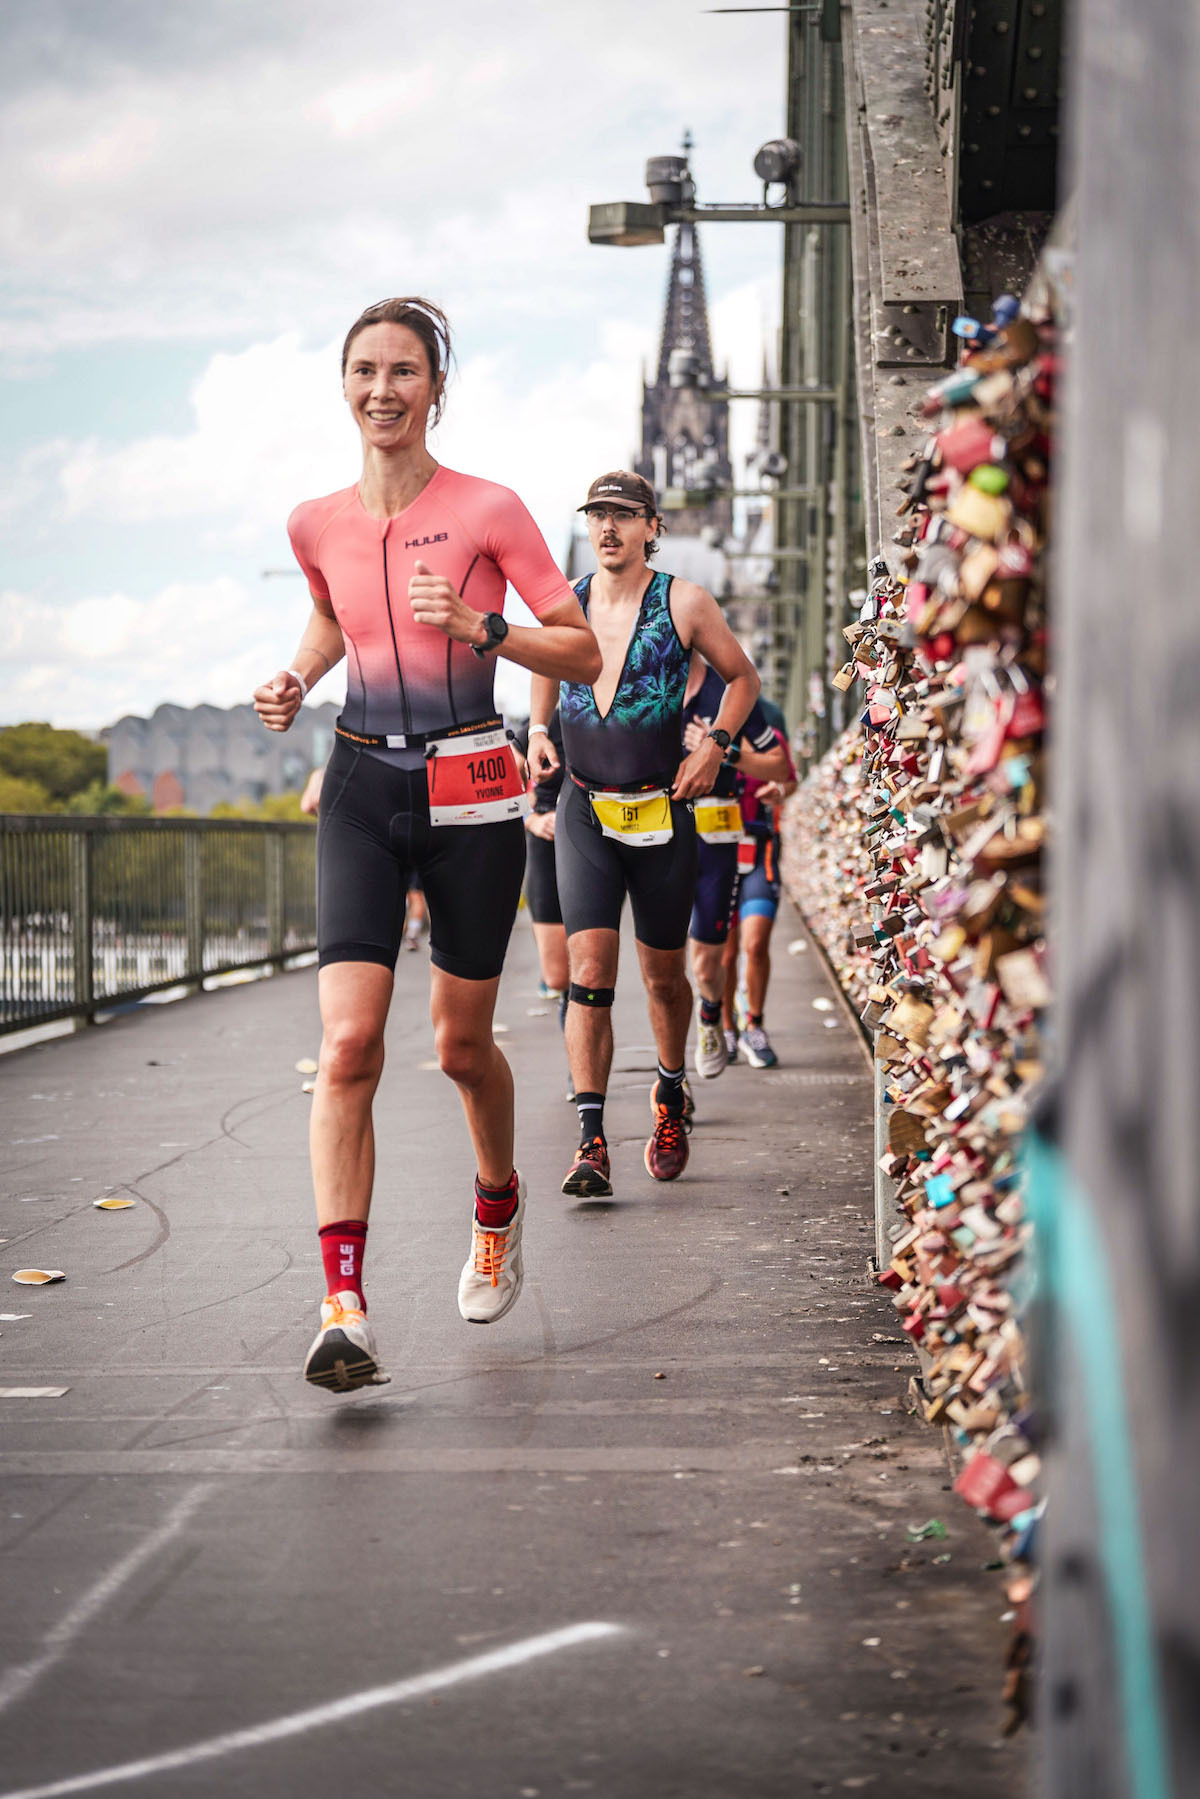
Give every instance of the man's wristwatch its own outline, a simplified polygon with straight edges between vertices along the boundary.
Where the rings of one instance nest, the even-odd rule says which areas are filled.
[[[714,728],[707,733],[707,738],[716,742],[723,752],[728,751],[731,743],[731,734],[726,730],[719,728]]]
[[[498,648],[508,634],[508,625],[500,613],[490,612],[482,616],[487,638],[483,645],[471,645],[472,653],[480,659]]]

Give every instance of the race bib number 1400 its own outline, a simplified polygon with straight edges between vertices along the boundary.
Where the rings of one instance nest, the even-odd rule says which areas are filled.
[[[440,738],[426,748],[435,752],[427,761],[430,817],[431,825],[478,824],[522,817],[532,805],[524,790],[515,755],[502,726],[465,736]]]

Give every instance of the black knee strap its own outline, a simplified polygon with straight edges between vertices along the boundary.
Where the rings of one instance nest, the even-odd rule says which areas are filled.
[[[568,991],[568,1001],[585,1006],[609,1008],[614,1004],[615,988],[589,988],[571,981]]]

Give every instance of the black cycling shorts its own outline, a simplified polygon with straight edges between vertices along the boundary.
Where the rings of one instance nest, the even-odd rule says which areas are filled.
[[[698,873],[689,931],[690,938],[705,944],[723,944],[727,939],[733,916],[738,884],[737,843],[713,844],[700,839],[698,843]]]
[[[406,894],[413,872],[419,874],[428,905],[432,962],[464,980],[492,979],[501,972],[519,901],[525,862],[525,830],[520,818],[479,825],[430,826],[425,768],[399,769],[338,739],[328,764],[319,809],[317,857],[318,950],[320,966],[355,960],[394,968],[403,932]]]
[[[558,803],[555,846],[559,897],[568,938],[581,930],[600,928],[619,930],[624,895],[629,895],[637,940],[652,949],[673,950],[685,946],[696,881],[697,843],[693,812],[687,802],[670,801],[674,834],[668,843],[645,847],[627,846],[603,835],[586,793],[569,778],[564,782]]]
[[[525,898],[531,919],[535,924],[561,925],[563,921],[557,886],[555,841],[544,839],[527,832],[526,851]]]

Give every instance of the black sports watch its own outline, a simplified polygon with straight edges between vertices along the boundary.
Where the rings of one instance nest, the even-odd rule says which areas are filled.
[[[731,743],[731,734],[726,730],[719,728],[714,728],[707,733],[707,738],[716,742],[723,752],[728,751]]]
[[[475,656],[482,660],[487,654],[497,649],[509,633],[507,623],[500,613],[490,612],[482,616],[487,636],[486,642],[482,645],[470,645]]]

